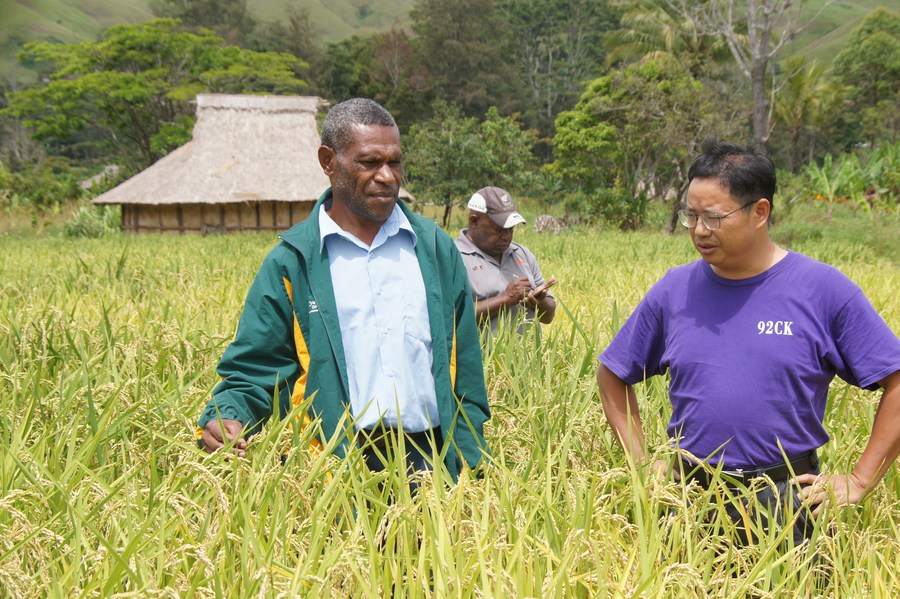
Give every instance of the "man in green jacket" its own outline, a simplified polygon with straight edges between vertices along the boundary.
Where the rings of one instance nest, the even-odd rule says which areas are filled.
[[[430,469],[431,446],[446,449],[444,463],[454,480],[465,467],[475,468],[488,453],[482,426],[490,417],[473,302],[464,266],[451,238],[430,220],[414,214],[398,197],[403,165],[399,131],[391,115],[376,102],[357,98],[335,105],[324,120],[318,159],[332,186],[319,199],[308,218],[280,236],[281,241],[264,260],[248,294],[235,337],[216,368],[222,378],[198,423],[198,441],[208,453],[227,446],[244,456],[246,441],[273,413],[277,394],[280,417],[311,397],[310,420],[321,419],[322,447],[333,447],[338,456],[345,454],[349,442],[371,439],[366,448],[405,434],[408,466],[414,470]],[[371,451],[366,460],[372,468],[384,467]]]

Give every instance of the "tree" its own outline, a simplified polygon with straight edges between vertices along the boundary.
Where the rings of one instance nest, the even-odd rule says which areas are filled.
[[[28,165],[38,162],[45,154],[43,147],[30,138],[20,119],[16,119],[9,116],[0,116],[0,169],[5,167],[15,172]],[[0,83],[0,115],[7,106],[8,95],[12,90],[11,86]]]
[[[312,87],[316,88],[321,84],[320,71],[322,67],[324,56],[319,43],[320,37],[319,31],[311,20],[309,10],[305,7],[295,3],[289,3],[285,9],[285,19],[277,21],[266,23],[256,29],[261,30],[259,34],[254,36],[250,45],[254,50],[265,51],[286,52],[298,57],[302,62],[310,67],[304,70],[307,79]]]
[[[900,132],[900,118],[897,113],[900,102],[900,13],[878,8],[863,20],[853,31],[844,47],[835,58],[833,65],[833,75],[843,84],[849,86],[849,95],[855,109],[848,113],[855,125],[859,136],[874,144],[881,138],[889,142],[896,141]]]
[[[420,37],[420,60],[427,70],[434,86],[435,95],[461,107],[467,115],[482,115],[491,104],[507,111],[516,96],[518,84],[514,73],[507,64],[509,29],[498,14],[494,0],[417,0],[410,13],[414,30]]]
[[[668,5],[658,0],[641,0],[634,2],[627,0],[615,0],[614,5],[625,9],[620,19],[620,27],[607,35],[606,44],[608,49],[607,64],[628,63],[656,58],[668,55],[678,59],[690,66],[692,74],[697,77],[703,74],[709,64],[721,64],[732,58],[727,45],[721,37],[700,32],[695,21],[680,14]]]
[[[633,64],[590,82],[573,110],[560,113],[556,122],[556,135],[553,140],[555,160],[544,168],[549,174],[562,178],[569,187],[589,195],[596,194],[602,189],[620,187],[636,200],[644,194],[662,200],[670,198],[679,199],[686,185],[687,169],[702,139],[710,135],[729,136],[734,125],[715,112],[702,84],[692,77],[687,67],[672,57],[664,57]]]
[[[517,110],[523,111],[525,120],[544,135],[552,134],[553,119],[563,107],[570,106],[581,93],[583,82],[600,74],[604,59],[604,34],[617,25],[617,18],[605,0],[499,0],[498,9],[504,17],[504,26],[510,33],[511,63],[526,91],[517,104]]]
[[[783,69],[786,73],[783,86],[775,99],[773,117],[775,122],[780,126],[788,140],[790,170],[795,173],[803,161],[803,150],[805,145],[809,154],[813,153],[816,141],[833,128],[839,117],[841,105],[845,95],[844,88],[825,77],[827,68],[815,61],[807,65],[805,58],[801,56],[795,56],[785,61]]]
[[[489,161],[486,168],[491,185],[502,187],[517,192],[534,187],[536,174],[536,160],[532,151],[536,142],[536,131],[523,129],[522,125],[514,116],[502,117],[496,107],[490,107],[483,122],[479,125],[479,135],[487,151]]]
[[[376,100],[389,110],[400,124],[421,119],[428,111],[432,95],[431,84],[425,68],[417,58],[416,39],[411,39],[403,29],[393,27],[389,30],[366,37],[356,36],[328,45],[322,65],[321,88],[325,96],[338,100],[354,97],[368,97]]]
[[[363,90],[366,83],[366,75],[369,71],[372,51],[369,38],[362,38],[355,35],[338,42],[327,44],[324,54],[321,73],[317,77],[321,89],[326,91],[325,96],[333,99],[340,100],[356,97],[369,97]]]
[[[405,159],[410,188],[420,200],[443,206],[442,226],[447,229],[453,207],[461,205],[477,190],[488,185],[500,185],[512,191],[520,189],[531,173],[533,133],[521,129],[514,119],[500,116],[496,108],[489,109],[487,120],[480,124],[474,117],[465,117],[459,107],[438,99],[432,106],[434,113],[431,118],[411,127],[408,137]]]
[[[831,0],[826,0],[814,16],[801,24],[800,12],[806,0],[664,0],[677,14],[694,22],[700,33],[720,36],[725,40],[739,70],[750,81],[751,89],[752,121],[753,141],[758,147],[765,148],[771,133],[771,110],[770,93],[774,97],[778,85],[768,86],[775,57],[784,45],[811,22]]]
[[[403,120],[417,120],[426,112],[431,95],[429,78],[426,69],[417,58],[417,46],[404,30],[393,26],[389,31],[373,35],[372,43],[374,50],[372,57],[372,66],[369,72],[370,86],[373,90],[371,96],[388,108],[396,118]]]
[[[168,151],[189,140],[194,112],[189,102],[200,92],[237,93],[297,93],[307,85],[294,75],[296,58],[288,54],[255,52],[224,44],[221,38],[209,31],[195,34],[178,31],[178,21],[158,20],[149,23],[109,28],[100,41],[66,45],[43,43],[26,45],[20,58],[53,65],[49,83],[10,94],[7,113],[22,119],[34,137],[60,152],[71,154],[92,147],[107,159],[148,166]]]
[[[229,44],[245,46],[256,26],[256,21],[251,14],[247,6],[247,0],[154,0],[151,4],[151,9],[156,17],[178,19],[187,30],[194,31],[204,28],[214,31]]]

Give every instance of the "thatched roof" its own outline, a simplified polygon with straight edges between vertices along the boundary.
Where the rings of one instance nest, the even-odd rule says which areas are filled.
[[[318,108],[324,101],[316,97],[203,94],[196,97],[197,117],[191,141],[167,155],[145,170],[93,200],[94,204],[214,204],[265,201],[301,202],[315,201],[328,186],[329,181],[318,163],[317,154],[320,138],[316,119]],[[410,197],[402,189],[400,197]]]

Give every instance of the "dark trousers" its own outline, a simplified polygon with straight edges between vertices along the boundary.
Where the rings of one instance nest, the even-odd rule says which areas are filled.
[[[432,429],[428,431],[413,433],[401,432],[396,429],[384,427],[372,430],[359,430],[358,439],[367,467],[374,472],[379,472],[399,461],[395,458],[401,452],[400,441],[402,435],[403,445],[402,449],[405,453],[406,474],[433,470],[433,459],[440,453],[443,443],[441,432],[439,428]]]
[[[758,532],[769,532],[774,525],[775,530],[780,530],[787,525],[791,526],[791,536],[794,547],[811,538],[814,525],[811,510],[802,504],[798,486],[786,480],[782,480],[769,483],[761,481],[757,483],[761,486],[752,497],[739,499],[735,497],[725,505],[725,512],[733,523],[741,544],[758,543]],[[741,490],[735,490],[733,494],[738,495]],[[812,474],[820,474],[817,468]]]
[[[681,465],[681,474],[707,488],[714,483],[726,488],[728,493],[716,494],[724,504],[724,511],[734,526],[740,542],[745,545],[759,542],[759,533],[767,533],[773,529],[778,530],[791,525],[791,538],[795,546],[811,538],[814,526],[812,513],[803,503],[799,495],[800,487],[790,481],[790,472],[784,464],[776,464],[759,470],[757,474],[741,478],[722,473],[717,481],[707,470],[695,468],[692,464]],[[794,475],[809,473],[818,475],[820,471],[818,456],[813,452],[797,460],[792,469]],[[761,477],[761,473],[765,473],[771,481]]]

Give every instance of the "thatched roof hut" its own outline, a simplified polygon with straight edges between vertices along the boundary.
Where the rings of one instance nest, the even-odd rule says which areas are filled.
[[[317,126],[317,113],[324,100],[314,97],[226,95],[197,95],[197,118],[191,141],[167,155],[145,170],[93,200],[94,204],[122,204],[122,231],[129,232],[203,233],[254,230],[284,230],[306,217],[315,201],[330,184],[316,159],[320,138]],[[410,197],[403,190],[400,197]]]

